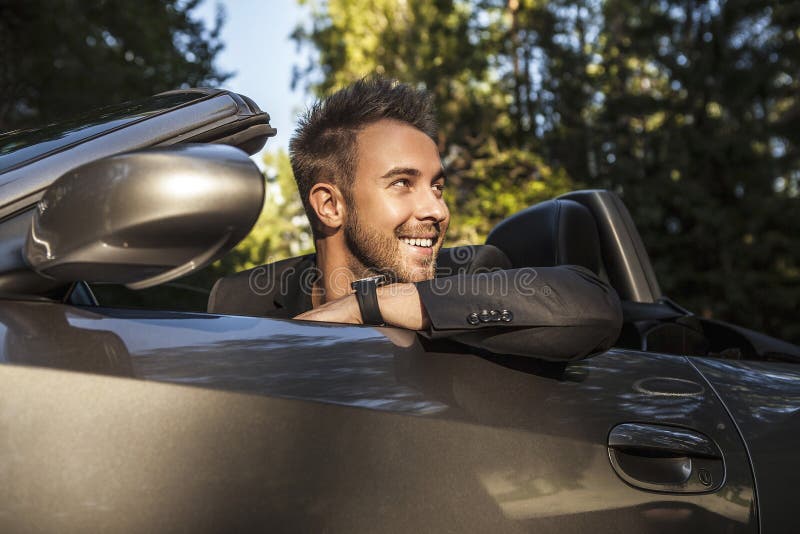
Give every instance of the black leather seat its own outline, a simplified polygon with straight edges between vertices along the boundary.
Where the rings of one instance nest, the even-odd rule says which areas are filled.
[[[555,199],[540,203],[525,209],[500,222],[489,234],[486,243],[500,249],[509,259],[513,267],[547,267],[559,265],[575,265],[584,267],[601,276],[604,272],[597,226],[591,212],[584,206],[572,200]]]
[[[506,254],[496,247],[491,245],[466,245],[442,249],[437,260],[437,277],[468,273],[486,272],[499,269],[512,269],[512,264]]]
[[[653,275],[639,276],[643,281],[636,283],[635,273],[652,271],[646,253],[638,252],[644,250],[632,221],[623,223],[629,215],[619,199],[604,190],[571,193],[586,202],[582,203],[570,199],[559,198],[537,204],[509,217],[497,225],[487,238],[487,243],[499,248],[507,255],[515,268],[524,266],[543,267],[565,264],[578,265],[590,269],[612,285],[620,293],[625,321],[617,346],[634,349],[681,354],[704,355],[708,345],[697,319],[667,300],[652,301],[652,294],[659,291]],[[607,235],[605,249],[597,225],[602,225]],[[608,207],[609,203],[621,206],[615,214]],[[632,254],[642,265],[631,265]],[[642,301],[631,299],[641,295],[648,297]],[[624,227],[628,233],[619,231]]]

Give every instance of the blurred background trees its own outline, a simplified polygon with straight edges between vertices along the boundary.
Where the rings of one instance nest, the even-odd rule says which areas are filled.
[[[124,0],[0,0],[0,131],[49,122],[85,110],[126,101],[181,87],[210,86],[220,85],[229,76],[215,69],[213,59],[222,46],[218,34],[224,19],[220,10],[214,28],[208,28],[190,13],[201,0],[139,0],[132,2]]]
[[[436,97],[441,128],[438,143],[449,172],[449,200],[453,214],[449,244],[479,243],[498,220],[531,204],[577,188],[608,188],[620,193],[638,225],[665,293],[697,313],[741,324],[800,344],[800,198],[800,2],[751,0],[297,0],[309,7],[313,17],[291,35],[307,54],[307,63],[295,67],[294,84],[319,96],[367,74],[378,73],[428,88]],[[214,68],[222,16],[210,29],[191,16],[197,0],[142,0],[133,4],[119,0],[0,0],[0,129],[50,121],[57,115],[183,86],[221,84],[228,75]],[[285,153],[272,152],[264,163],[271,203],[251,236],[210,272],[217,275],[307,251],[311,246]]]

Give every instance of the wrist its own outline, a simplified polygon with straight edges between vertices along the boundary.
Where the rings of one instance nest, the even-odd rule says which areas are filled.
[[[422,330],[427,328],[429,324],[429,318],[422,304],[415,283],[394,283],[377,288],[378,303],[384,320],[387,324],[413,330]]]
[[[359,304],[357,298],[355,294],[347,295],[348,303],[349,313],[352,319],[349,323],[356,324],[364,324]]]
[[[352,281],[351,287],[354,291],[360,319],[360,323],[376,326],[385,326],[386,322],[382,315],[378,299],[377,292],[379,286],[385,284],[386,278],[382,276],[375,276]]]

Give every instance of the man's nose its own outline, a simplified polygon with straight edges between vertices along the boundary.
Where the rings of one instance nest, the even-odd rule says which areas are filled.
[[[421,198],[417,198],[416,213],[416,217],[420,220],[428,220],[436,222],[440,222],[446,219],[448,214],[448,209],[443,199],[432,189],[421,192]]]

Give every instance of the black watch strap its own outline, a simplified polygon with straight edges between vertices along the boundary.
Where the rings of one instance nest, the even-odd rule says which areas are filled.
[[[379,308],[377,293],[377,288],[385,282],[385,278],[381,276],[376,276],[357,280],[351,283],[351,288],[355,290],[355,293],[361,314],[363,324],[377,326],[386,326]]]

